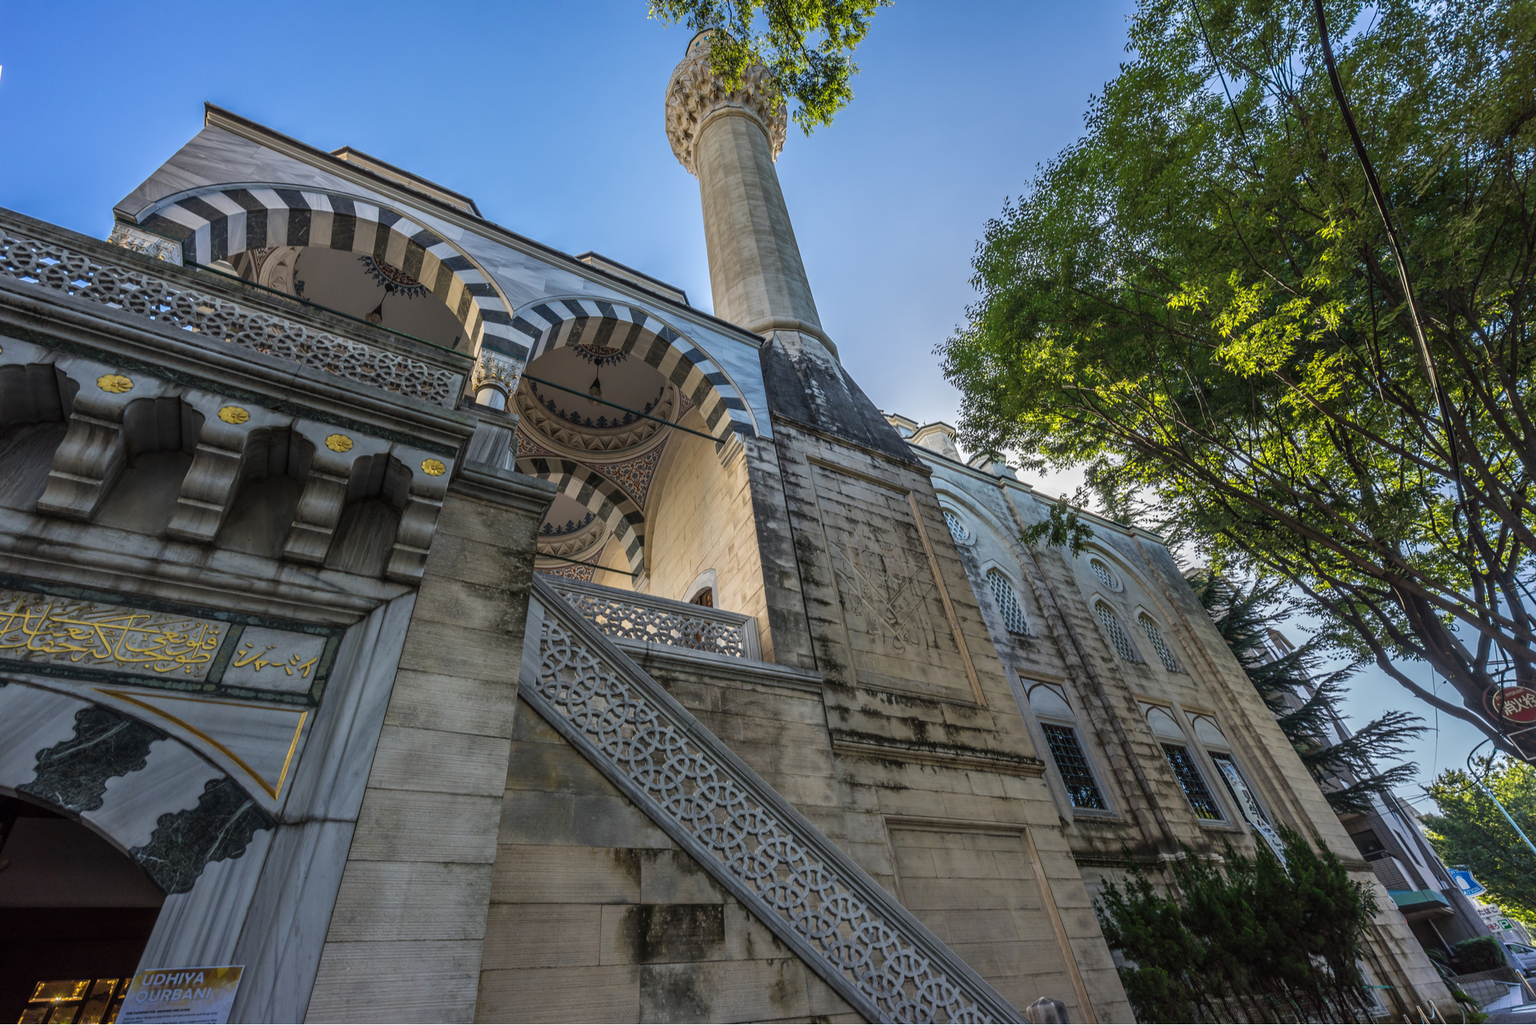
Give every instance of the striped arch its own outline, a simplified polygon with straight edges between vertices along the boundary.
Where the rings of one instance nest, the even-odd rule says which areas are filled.
[[[517,459],[517,468],[521,473],[558,483],[559,491],[591,510],[605,523],[624,547],[632,572],[642,572],[644,559],[644,514],[634,502],[615,484],[581,463],[556,457],[525,456]]]
[[[720,366],[696,345],[638,307],[588,298],[543,299],[518,309],[511,323],[527,350],[529,362],[554,349],[581,344],[610,347],[632,353],[670,379],[693,402],[714,436],[723,440],[732,432],[748,438],[757,436],[747,404]]]
[[[318,247],[370,255],[418,279],[452,310],[464,326],[473,353],[484,347],[521,361],[528,352],[511,327],[510,313],[485,274],[457,249],[432,232],[399,213],[362,200],[331,193],[274,186],[222,186],[164,202],[140,217],[141,228],[180,241],[186,254],[202,264],[228,258],[245,250],[283,246]]]

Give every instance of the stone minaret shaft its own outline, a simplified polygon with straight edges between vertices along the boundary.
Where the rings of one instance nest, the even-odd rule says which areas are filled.
[[[767,73],[760,65],[748,70],[738,88],[729,91],[710,71],[708,34],[697,36],[669,82],[666,102],[667,134],[679,162],[699,179],[715,315],[765,336],[790,330],[819,339],[835,356],[835,350],[823,331],[773,163],[785,141],[787,118],[782,103],[775,112]]]

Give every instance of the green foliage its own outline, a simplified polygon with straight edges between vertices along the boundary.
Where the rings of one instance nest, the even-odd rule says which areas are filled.
[[[1344,738],[1338,732],[1337,704],[1344,694],[1344,682],[1358,668],[1353,665],[1327,674],[1320,671],[1325,658],[1318,637],[1272,661],[1267,654],[1269,627],[1287,619],[1291,611],[1279,603],[1281,589],[1279,585],[1237,587],[1212,569],[1193,574],[1188,581],[1204,608],[1337,814],[1370,811],[1372,796],[1387,796],[1397,787],[1414,781],[1418,765],[1410,762],[1379,771],[1376,763],[1402,755],[1412,741],[1427,728],[1419,717],[1394,709]]]
[[[1026,527],[1019,540],[1025,545],[1031,547],[1037,546],[1042,540],[1051,547],[1068,547],[1075,558],[1082,553],[1093,536],[1092,526],[1081,519],[1063,496],[1051,508],[1046,520]]]
[[[1520,920],[1536,924],[1536,854],[1531,851],[1466,771],[1455,768],[1441,773],[1427,789],[1441,814],[1422,816],[1429,839],[1443,863],[1466,866],[1489,891],[1488,900]],[[1530,837],[1536,829],[1536,770],[1527,764],[1508,759],[1473,759],[1473,769]]]
[[[1536,5],[1526,0],[1328,0],[1340,73],[1402,239],[1432,357],[1449,399],[1458,452],[1454,460],[1407,314],[1401,279],[1323,64],[1311,4],[1228,0],[1143,0],[1130,28],[1129,59],[1088,109],[1085,136],[1041,169],[1028,193],[988,223],[973,264],[980,297],[963,329],[941,346],[947,376],[965,393],[961,433],[969,446],[1012,449],[1056,467],[1089,464],[1094,489],[1164,532],[1174,545],[1192,542],[1241,575],[1293,581],[1335,636],[1436,707],[1493,732],[1481,709],[1481,692],[1510,673],[1536,678],[1536,612],[1531,603],[1536,517],[1527,516],[1536,475],[1536,418],[1531,414],[1536,280]],[[1433,697],[1393,662],[1425,659],[1461,691],[1466,708]]]
[[[1324,1020],[1355,1022],[1370,1003],[1360,969],[1365,928],[1377,909],[1370,887],[1350,880],[1338,858],[1321,842],[1315,847],[1294,831],[1282,829],[1286,867],[1262,844],[1251,859],[1226,846],[1222,868],[1190,855],[1169,864],[1177,898],[1164,894],[1134,864],[1123,888],[1110,881],[1095,906],[1109,944],[1130,963],[1120,973],[1139,1022]]]
[[[1492,936],[1481,936],[1462,940],[1452,945],[1452,954],[1459,974],[1488,971],[1506,967],[1507,963],[1503,949],[1497,939]]]
[[[850,55],[867,34],[870,19],[893,0],[650,0],[649,16],[673,24],[684,21],[695,31],[716,30],[710,53],[712,70],[733,88],[752,64],[763,64],[782,95],[792,97],[800,104],[791,116],[808,136],[818,126],[826,125],[852,98],[851,80],[859,70]]]

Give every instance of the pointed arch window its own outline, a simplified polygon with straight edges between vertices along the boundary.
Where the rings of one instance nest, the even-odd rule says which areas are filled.
[[[1138,617],[1138,622],[1148,637],[1149,641],[1167,670],[1176,673],[1183,672],[1181,665],[1166,642],[1155,622],[1145,613],[1141,613]]]
[[[1038,721],[1047,742],[1047,746],[1072,806],[1076,809],[1107,813],[1109,807],[1078,733],[1076,718],[1063,689],[1058,686],[1024,680],[1030,708]]]
[[[1003,617],[1005,627],[1009,633],[1026,636],[1031,634],[1028,622],[1011,584],[997,569],[990,569],[987,574],[987,580],[997,605]]]
[[[1107,603],[1101,600],[1095,603],[1095,611],[1117,652],[1123,660],[1143,665],[1143,660],[1121,626],[1115,613]]]

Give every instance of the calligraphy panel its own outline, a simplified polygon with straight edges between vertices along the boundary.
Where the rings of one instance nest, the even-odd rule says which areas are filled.
[[[814,482],[853,665],[858,681],[867,686],[921,693],[969,703],[975,700],[929,559],[904,492],[813,463]]]
[[[102,596],[88,592],[60,595],[0,586],[0,667],[68,679],[141,683],[166,689],[214,693],[228,697],[274,700],[286,704],[311,705],[319,701],[340,641],[341,629],[279,620],[218,609],[130,606],[101,600]],[[3,583],[27,583],[6,578]]]
[[[0,657],[27,662],[71,665],[201,681],[206,679],[229,624],[217,620],[47,595],[0,589]]]
[[[294,693],[309,692],[328,640],[327,636],[299,634],[264,627],[248,626],[239,637],[232,657],[222,677],[224,685],[235,685]]]

